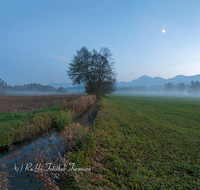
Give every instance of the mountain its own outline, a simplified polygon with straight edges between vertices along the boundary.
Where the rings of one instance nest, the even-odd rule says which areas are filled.
[[[140,77],[137,79],[130,82],[131,86],[148,86],[159,85],[163,85],[161,84],[165,83],[165,79],[164,79],[160,77],[156,77],[154,78],[144,75],[141,77]]]
[[[184,75],[178,75],[174,77],[173,78],[167,79],[168,82],[168,84],[169,82],[174,83],[174,82],[177,83],[178,82],[179,83],[179,81],[182,81],[188,78],[187,76],[184,76]],[[181,82],[180,83],[181,83]]]
[[[145,86],[149,87],[155,85],[162,85],[166,83],[166,79],[160,78],[162,77],[156,77],[154,78],[144,75],[143,76],[130,82],[121,82],[117,83],[118,88],[119,87],[132,86]]]
[[[154,78],[144,75],[130,82],[123,82],[123,81],[116,83],[117,87],[121,87],[136,86],[144,86],[148,87],[155,86],[159,85],[162,86],[167,83],[171,83],[175,85],[176,85],[180,83],[188,84],[188,85],[192,82],[190,81],[195,81],[196,83],[197,79],[200,83],[200,73],[199,75],[189,76],[182,75],[178,75],[172,78],[166,79],[164,79],[160,77],[154,77]],[[72,87],[79,87],[75,85],[73,86],[72,83],[50,83],[49,85],[57,89],[60,87],[67,88]]]
[[[198,75],[191,76],[177,75],[176,77],[168,79],[167,82],[168,84],[170,82],[174,84],[182,83],[186,84],[190,84],[192,80],[193,81],[195,82],[198,81],[200,82],[200,74]]]
[[[190,76],[178,75],[172,78],[166,79],[164,79],[160,77],[154,77],[154,78],[144,75],[141,77],[130,82],[119,82],[116,84],[118,88],[119,87],[136,86],[145,86],[149,87],[159,85],[163,85],[167,83],[171,83],[175,85],[179,84],[180,83],[188,84],[188,85],[192,82],[190,81],[194,81],[196,82],[197,80],[200,81],[200,74],[198,75]]]

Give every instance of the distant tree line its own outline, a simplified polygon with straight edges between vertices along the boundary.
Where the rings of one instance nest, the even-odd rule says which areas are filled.
[[[20,86],[15,86],[19,88],[19,90],[26,91],[33,91],[48,92],[55,92],[55,89],[51,86],[48,85],[46,86],[40,84],[32,83],[31,84]]]
[[[178,85],[174,85],[171,83],[167,83],[163,86],[155,86],[148,88],[144,86],[133,86],[118,88],[118,91],[121,92],[135,92],[140,93],[155,92],[159,92],[163,91],[167,93],[177,93],[181,94],[185,93],[196,94],[200,94],[200,82],[198,81],[195,82],[193,81],[192,80],[190,85],[187,85],[183,83],[179,83]]]
[[[195,82],[193,81],[192,80],[190,85],[186,85],[183,83],[179,83],[178,85],[174,85],[171,83],[166,83],[164,86],[164,90],[168,92],[175,92],[175,91],[183,93],[184,92],[195,94],[196,94],[200,93],[200,82],[198,81]]]
[[[6,93],[6,91],[31,91],[48,92],[54,92],[63,93],[67,91],[61,87],[62,88],[57,90],[51,86],[47,85],[47,86],[39,84],[34,83],[22,85],[17,85],[13,86],[7,85],[7,83],[3,80],[0,77],[0,95],[5,95]]]

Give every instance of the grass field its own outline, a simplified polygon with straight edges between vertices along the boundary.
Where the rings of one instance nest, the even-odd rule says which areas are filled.
[[[76,182],[81,189],[96,189],[100,190],[113,189],[183,189],[200,189],[200,98],[172,97],[122,96],[112,95],[101,99],[97,117],[93,126],[86,130],[78,125],[80,129],[80,133],[71,125],[72,119],[71,111],[79,114],[96,101],[94,97],[75,99],[65,104],[61,104],[33,112],[13,113],[15,112],[0,112],[0,145],[4,145],[16,141],[21,140],[29,134],[38,132],[54,124],[63,128],[65,127],[66,137],[69,135],[76,145],[75,151],[67,152],[67,157],[71,163],[75,163],[75,168],[91,168],[91,171],[79,171],[73,172],[73,177],[65,179],[61,185],[63,190],[70,189]]]
[[[91,137],[89,141],[85,142],[85,146],[80,147],[79,151],[71,155],[71,160],[75,162],[78,167],[91,167],[92,171],[82,176],[83,173],[77,172],[79,181],[78,182],[82,189],[129,189],[200,189],[200,98],[161,97],[157,97],[117,96],[109,96],[102,99],[98,117],[95,125],[91,130]]]

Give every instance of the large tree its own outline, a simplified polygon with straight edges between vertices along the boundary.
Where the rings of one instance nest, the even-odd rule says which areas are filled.
[[[116,76],[113,59],[112,56],[111,52],[109,48],[101,48],[99,52],[93,49],[91,53],[86,47],[82,47],[77,53],[78,54],[74,55],[69,65],[69,69],[67,73],[69,77],[73,82],[73,86],[74,85],[76,84],[81,85],[81,84],[85,86],[85,89],[88,94],[96,94],[98,97],[103,95],[109,93],[113,92],[115,90]]]

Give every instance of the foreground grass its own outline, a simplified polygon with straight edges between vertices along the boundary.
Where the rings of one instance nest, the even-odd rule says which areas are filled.
[[[0,146],[4,146],[14,142],[17,142],[25,139],[34,137],[37,133],[42,132],[47,130],[51,127],[56,127],[60,128],[63,124],[68,124],[73,120],[69,110],[62,110],[59,108],[63,105],[61,104],[55,106],[38,111],[34,111],[21,113],[5,112],[0,112]]]
[[[81,143],[85,141],[91,140],[90,136],[87,136],[88,127],[85,127],[71,121],[75,120],[75,119],[86,111],[88,107],[94,105],[97,100],[95,95],[90,95],[81,97],[69,99],[69,101],[63,103],[43,110],[33,112],[17,113],[12,113],[8,112],[0,113],[0,144],[8,144],[14,142],[23,140],[30,136],[35,135],[39,132],[54,127],[62,129],[62,132],[60,137],[62,140],[59,145],[56,143],[56,139],[48,139],[48,146],[44,145],[44,142],[33,142],[34,148],[30,149],[31,153],[24,156],[20,162],[22,165],[24,161],[33,160],[33,162],[42,163],[51,163],[53,167],[57,167],[61,164],[66,165],[67,163],[66,155],[61,154],[60,151],[65,147],[67,151],[72,151],[76,150],[76,143]],[[58,185],[54,179],[66,179],[66,181],[70,181],[69,185],[74,185],[76,182],[73,177],[69,172],[53,171],[43,168],[45,170],[37,170],[35,167],[35,179],[43,183],[43,188],[48,189],[59,189]],[[10,177],[8,173],[9,173],[10,168],[6,166],[7,161],[9,162],[10,159],[17,158],[21,152],[17,152],[16,154],[12,154],[0,160],[0,169],[3,169],[0,172],[0,189],[8,189],[10,182],[8,178]],[[72,140],[72,133],[76,135],[76,139],[75,144]],[[50,155],[52,148],[56,151]],[[64,186],[67,184],[65,182]]]
[[[93,105],[96,100],[96,96],[90,95],[91,96],[78,97],[72,97],[68,99],[68,101],[62,103],[42,110],[21,113],[7,112],[0,112],[0,146],[8,145],[14,142],[25,140],[25,139],[34,137],[37,134],[45,131],[51,128],[55,128],[62,129],[70,124],[76,116],[80,115],[83,111],[87,109],[87,107]]]
[[[69,154],[70,159],[75,163],[77,168],[91,167],[92,172],[77,172],[77,180],[81,189],[175,189],[200,189],[200,99],[178,98],[156,97],[110,96],[103,99],[101,103],[101,109],[98,115],[95,126],[87,133],[78,151],[73,154]]]

